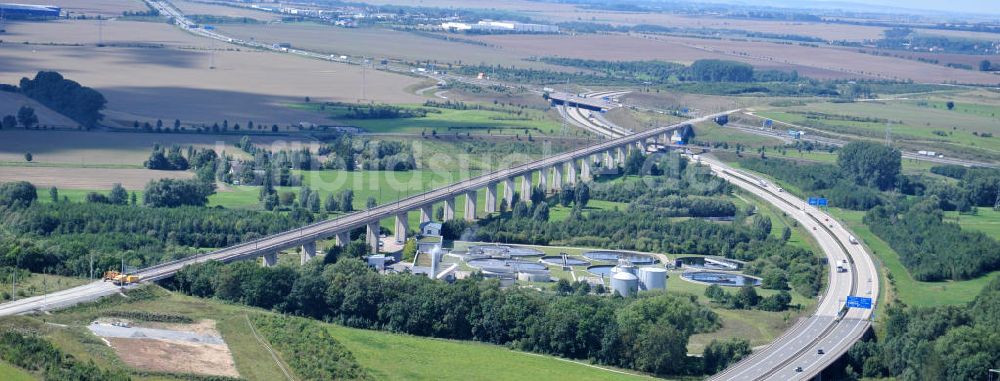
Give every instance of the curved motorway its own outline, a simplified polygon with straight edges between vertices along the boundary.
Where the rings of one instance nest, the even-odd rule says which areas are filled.
[[[873,311],[865,309],[851,309],[843,311],[847,296],[859,296],[877,299],[879,290],[878,271],[871,257],[860,244],[851,244],[850,234],[842,225],[825,212],[809,205],[804,201],[753,176],[740,172],[714,159],[701,159],[714,173],[773,205],[797,221],[811,233],[828,260],[828,285],[813,315],[799,322],[768,346],[711,378],[711,380],[787,380],[808,379],[818,374],[848,350],[854,342],[860,339],[868,328]],[[847,261],[848,272],[837,272],[836,265]]]

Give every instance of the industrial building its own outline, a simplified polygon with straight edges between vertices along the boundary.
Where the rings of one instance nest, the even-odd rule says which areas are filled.
[[[444,30],[454,32],[479,32],[492,33],[496,32],[529,33],[559,33],[559,26],[550,25],[524,23],[513,21],[499,21],[483,20],[474,24],[458,22],[447,22],[440,24]]]
[[[0,3],[0,19],[41,19],[58,18],[61,12],[61,8],[57,6],[45,5],[36,5],[9,3]]]

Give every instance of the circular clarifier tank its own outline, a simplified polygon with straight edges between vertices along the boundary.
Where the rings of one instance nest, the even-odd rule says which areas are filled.
[[[610,262],[616,262],[620,259],[628,260],[632,265],[651,265],[657,262],[656,258],[651,255],[630,252],[612,251],[599,250],[583,253],[584,257],[592,260]]]
[[[583,258],[570,256],[565,257],[561,256],[544,256],[539,260],[543,263],[551,265],[560,266],[587,266],[591,263]]]
[[[682,279],[703,283],[716,284],[722,286],[740,287],[746,285],[759,286],[761,283],[761,279],[741,274],[728,273],[711,271],[688,271],[681,275]]]

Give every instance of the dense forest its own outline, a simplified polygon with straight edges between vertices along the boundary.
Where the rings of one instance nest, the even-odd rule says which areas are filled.
[[[987,370],[1000,363],[1000,278],[995,277],[974,300],[966,305],[922,308],[894,305],[887,308],[885,312],[884,334],[857,343],[849,350],[845,369],[846,379],[856,379],[860,377],[892,377],[904,381],[927,380],[979,380],[988,379]]]
[[[22,78],[20,82],[20,92],[27,96],[72,119],[87,128],[95,127],[104,116],[99,112],[105,107],[106,101],[102,94],[91,88],[83,86],[74,81],[66,79],[57,72],[39,71],[34,79]]]
[[[889,244],[899,255],[901,260],[915,279],[923,281],[964,280],[978,277],[986,273],[1000,268],[1000,242],[979,231],[963,231],[958,224],[943,221],[943,212],[938,208],[939,201],[933,196],[916,202],[900,202],[873,208],[865,215],[864,222],[877,235]]]
[[[55,202],[45,203],[36,202],[35,188],[27,182],[0,184],[0,226],[4,232],[0,245],[0,265],[21,267],[37,272],[47,272],[65,275],[85,276],[89,274],[89,263],[92,255],[95,269],[99,270],[118,267],[123,257],[131,266],[145,266],[190,255],[205,249],[224,247],[287,230],[312,222],[314,218],[313,214],[300,208],[288,213],[273,213],[188,206],[165,208],[124,204]],[[143,196],[149,199],[150,192]]]
[[[334,322],[353,327],[384,330],[422,336],[479,341],[510,346],[518,349],[578,359],[588,359],[598,363],[660,374],[702,374],[707,365],[702,358],[687,357],[686,345],[691,334],[717,329],[720,321],[716,314],[696,301],[697,296],[660,293],[643,293],[637,298],[614,298],[588,294],[589,287],[576,288],[570,293],[548,293],[522,288],[501,288],[498,281],[473,277],[450,284],[410,274],[377,274],[357,259],[341,259],[335,263],[326,265],[317,261],[299,269],[284,267],[264,268],[249,262],[226,264],[212,262],[186,267],[167,283],[168,287],[196,296],[216,298]],[[708,367],[712,370],[747,352],[726,349],[740,345],[715,345]]]

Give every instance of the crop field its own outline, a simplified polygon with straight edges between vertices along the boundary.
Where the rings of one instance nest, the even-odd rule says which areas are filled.
[[[503,112],[480,110],[458,110],[439,108],[426,108],[430,111],[424,117],[379,119],[345,119],[343,109],[335,106],[324,111],[319,109],[324,106],[313,103],[292,105],[296,108],[300,108],[317,112],[326,112],[330,119],[336,120],[340,124],[355,126],[373,133],[408,133],[412,134],[425,133],[429,136],[433,133],[441,134],[468,133],[485,134],[488,129],[491,134],[515,135],[520,134],[522,139],[526,139],[528,134],[536,136],[552,134],[561,127],[560,123],[551,119],[543,112],[526,108],[521,116]]]
[[[171,3],[186,15],[212,15],[237,18],[248,18],[260,21],[265,21],[280,20],[282,16],[275,14],[246,8],[225,6],[213,4],[206,2],[182,0],[178,0]]]
[[[52,5],[58,5],[65,11],[72,12],[73,16],[81,15],[92,16],[100,15],[103,16],[120,16],[123,11],[143,11],[148,10],[141,1],[131,0],[61,0],[57,1],[43,0],[19,0],[18,3],[27,4]]]
[[[885,136],[885,129],[889,128],[894,139],[925,145],[925,150],[946,151],[941,143],[974,149],[990,156],[1000,155],[1000,137],[976,136],[984,133],[1000,135],[997,116],[1000,107],[980,104],[957,104],[955,110],[949,111],[941,101],[890,101],[886,102],[819,103],[759,113],[761,116],[785,122],[819,128],[831,132],[879,139]]]
[[[32,76],[41,68],[60,71],[69,78],[100,91],[108,100],[106,124],[130,127],[134,120],[148,121],[181,119],[183,123],[220,123],[224,120],[286,125],[305,121],[320,124],[325,121],[321,115],[284,106],[289,103],[302,101],[307,96],[319,101],[358,101],[364,84],[366,98],[379,102],[395,103],[419,101],[419,97],[405,90],[420,81],[416,78],[370,70],[363,81],[359,67],[270,52],[242,50],[220,43],[212,51],[211,42],[190,36],[163,23],[112,21],[105,24],[106,33],[120,24],[128,42],[102,48],[95,46],[97,31],[95,26],[92,35],[73,28],[75,21],[64,21],[69,25],[64,32],[52,31],[53,36],[31,34],[38,23],[11,24],[6,41],[44,41],[59,38],[67,42],[79,39],[89,39],[84,46],[51,46],[11,44],[0,50],[0,83],[17,83],[21,77]],[[60,37],[68,33],[84,37]],[[151,44],[163,47],[142,47]]]
[[[541,64],[531,64],[521,60],[526,57],[491,47],[426,37],[408,32],[381,28],[339,28],[328,25],[312,23],[280,23],[278,24],[254,25],[232,24],[218,26],[221,31],[236,38],[247,40],[254,38],[258,41],[269,43],[290,42],[293,46],[338,55],[359,56],[363,55],[379,59],[383,58],[408,61],[420,61],[429,60],[440,63],[454,63],[477,64],[481,63],[526,66],[548,66]],[[456,35],[452,37],[470,38],[470,36]]]
[[[53,186],[60,188],[109,190],[116,183],[121,183],[126,189],[133,190],[142,189],[151,180],[164,178],[185,179],[194,177],[194,172],[178,171],[155,171],[143,169],[121,168],[70,168],[48,167],[22,167],[0,166],[0,182],[21,181],[27,181],[40,188],[47,188]]]
[[[796,70],[802,75],[818,78],[855,78],[908,79],[923,82],[955,81],[961,83],[992,84],[1000,83],[1000,76],[981,72],[957,69],[893,57],[874,56],[847,49],[827,47],[813,47],[754,41],[716,40],[668,36],[582,35],[577,36],[555,35],[533,35],[527,36],[491,35],[474,38],[501,47],[506,51],[527,56],[555,56],[607,60],[644,60],[655,59],[689,64],[698,59],[726,59],[746,62],[763,69]]]
[[[8,43],[50,44],[65,45],[96,45],[103,41],[104,45],[126,47],[130,46],[173,47],[191,49],[209,49],[212,45],[211,40],[205,39],[181,31],[165,22],[150,22],[118,20],[100,22],[96,20],[74,20],[58,19],[41,22],[17,21],[9,23],[3,42]],[[140,60],[142,57],[135,57],[131,60]],[[72,72],[64,72],[72,78]]]
[[[20,94],[5,92],[0,92],[0,117],[8,115],[16,115],[21,106],[27,106],[33,108],[38,119],[38,125],[51,126],[61,128],[76,128],[78,123],[60,114],[55,112],[34,100]],[[4,143],[0,141],[0,146]]]
[[[141,168],[156,143],[166,147],[177,145],[182,147],[209,148],[239,157],[245,157],[244,153],[234,146],[241,138],[240,134],[218,135],[184,133],[138,133],[91,131],[51,131],[15,129],[13,130],[0,130],[0,166],[16,165],[20,166],[29,165],[24,158],[24,153],[29,152],[33,155],[31,166]],[[305,137],[289,136],[253,136],[251,140],[256,144],[270,149],[293,148],[299,146],[308,146],[314,143]]]

